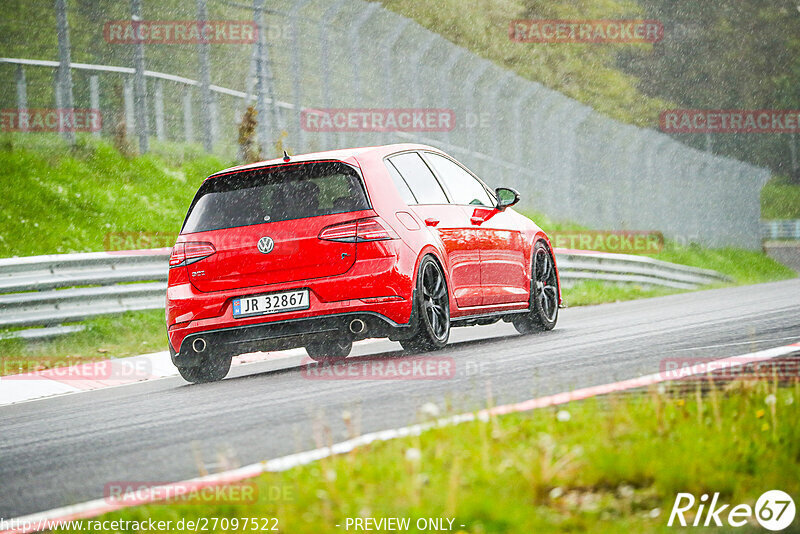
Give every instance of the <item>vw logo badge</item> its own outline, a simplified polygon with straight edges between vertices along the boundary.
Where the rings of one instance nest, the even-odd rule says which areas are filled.
[[[267,236],[263,236],[265,237],[260,238],[257,244],[257,247],[260,253],[266,254],[270,253],[274,248],[274,243],[273,239]]]

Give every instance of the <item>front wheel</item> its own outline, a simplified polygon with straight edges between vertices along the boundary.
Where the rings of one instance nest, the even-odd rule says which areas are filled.
[[[519,333],[525,335],[537,332],[552,330],[556,324],[558,316],[558,280],[551,252],[542,241],[537,241],[533,251],[531,288],[530,293],[530,308],[529,312],[512,320],[513,324]]]
[[[443,348],[448,343],[450,328],[449,295],[444,274],[438,263],[430,256],[426,256],[421,262],[417,277],[415,305],[417,330],[412,338],[400,340],[402,347],[408,352],[426,352]]]
[[[181,376],[187,381],[191,383],[205,383],[218,381],[223,379],[228,373],[230,369],[232,361],[232,355],[217,354],[209,352],[202,356],[199,365],[190,367],[178,366],[178,370]]]

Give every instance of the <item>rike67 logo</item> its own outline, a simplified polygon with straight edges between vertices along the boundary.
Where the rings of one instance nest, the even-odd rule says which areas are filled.
[[[749,523],[753,523],[752,519],[766,529],[772,531],[780,531],[790,526],[795,518],[796,510],[794,501],[788,494],[780,490],[770,490],[760,496],[753,507],[747,504],[739,504],[731,508],[730,504],[719,504],[719,493],[714,493],[710,501],[708,494],[703,494],[698,500],[691,493],[678,493],[667,523],[671,528],[677,519],[677,525],[699,527],[719,526],[742,527]],[[694,517],[690,524],[684,514],[688,515],[689,522]]]

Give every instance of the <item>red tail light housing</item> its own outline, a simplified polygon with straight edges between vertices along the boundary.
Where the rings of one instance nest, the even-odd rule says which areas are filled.
[[[330,226],[323,229],[317,237],[321,240],[358,243],[359,242],[370,242],[395,239],[399,238],[395,232],[376,218],[371,218]]]
[[[205,242],[186,242],[184,243],[178,243],[173,247],[169,261],[170,268],[188,265],[208,257],[216,253],[216,250],[212,243]]]

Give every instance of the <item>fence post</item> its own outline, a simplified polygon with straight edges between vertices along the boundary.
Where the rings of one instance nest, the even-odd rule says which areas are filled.
[[[63,105],[62,97],[61,84],[59,75],[60,73],[57,68],[54,72],[54,81],[53,79],[54,95],[55,105],[56,109],[62,109]]]
[[[258,73],[257,68],[257,63],[258,59],[257,54],[257,46],[254,46],[250,58],[250,64],[246,80],[246,86],[245,91],[246,95],[244,99],[243,98],[244,112],[251,105],[256,96],[255,92],[256,88],[256,81]]]
[[[302,67],[299,54],[298,26],[299,26],[298,16],[301,9],[312,0],[295,0],[289,12],[289,21],[291,29],[291,47],[292,67],[293,81],[292,79],[294,109],[296,118],[293,127],[294,141],[296,144],[295,150],[300,151],[306,151],[305,131],[302,127]]]
[[[528,82],[524,84],[526,87],[513,103],[513,111],[515,123],[514,128],[514,141],[517,166],[525,167],[525,155],[523,139],[523,133],[522,108],[523,104],[537,91],[538,87],[533,83]]]
[[[268,90],[266,72],[267,65],[265,65],[266,57],[266,41],[263,12],[263,0],[254,0],[253,5],[254,12],[253,16],[256,27],[257,39],[255,46],[256,86],[257,134],[258,142],[262,156],[266,157],[268,153],[268,147],[273,127],[270,115],[267,110],[267,106],[266,99]]]
[[[159,141],[165,141],[165,125],[164,112],[163,89],[163,80],[157,78],[154,82],[154,105],[156,128],[156,136]]]
[[[339,11],[346,0],[336,0],[324,13],[320,20],[320,58],[322,77],[323,100],[325,108],[332,108],[332,102],[330,92],[330,77],[329,42],[329,31],[333,19]],[[323,149],[330,149],[331,137],[329,131],[323,132],[324,145]]]
[[[476,104],[477,100],[475,86],[480,79],[489,67],[490,63],[488,60],[481,60],[478,68],[470,72],[467,77],[464,84],[464,100],[469,103],[469,107],[468,112],[473,111],[477,106]],[[468,147],[464,147],[472,150],[476,150],[475,135],[465,124],[467,131]]]
[[[17,65],[15,74],[17,103],[18,115],[28,108],[27,101],[27,88],[25,72],[22,65]],[[26,125],[27,121],[19,121],[20,131],[27,131]]]
[[[211,122],[210,124],[211,136],[212,140],[215,142],[220,139],[219,130],[218,98],[218,95],[212,93],[210,103],[209,114]]]
[[[478,146],[491,147],[491,154],[501,157],[507,162],[511,162],[510,145],[506,137],[510,135],[511,125],[501,124],[500,101],[499,96],[502,89],[507,86],[513,75],[510,71],[505,71],[497,78],[489,91],[489,102],[492,107],[491,128],[493,132],[490,139],[486,138],[481,114],[478,114],[475,127],[480,136]],[[482,164],[484,175],[488,178],[492,171],[487,161],[483,160]],[[505,173],[507,167],[497,167],[494,172]],[[503,100],[504,109],[507,109],[507,100]],[[506,183],[511,183],[508,178],[502,176]],[[511,178],[516,179],[516,175]]]
[[[353,91],[353,102],[358,107],[364,107],[361,83],[361,70],[362,64],[359,60],[361,47],[360,32],[363,25],[369,20],[380,5],[377,3],[370,3],[358,17],[350,28],[349,38],[351,51],[350,54],[350,61],[353,71],[352,75]],[[358,131],[353,134],[354,144],[360,145],[362,136]]]
[[[194,143],[193,122],[192,110],[191,91],[191,86],[186,85],[184,88],[182,97],[184,121],[184,134],[186,143]]]
[[[214,143],[211,112],[212,104],[212,99],[210,87],[209,43],[205,42],[201,39],[198,45],[198,54],[200,74],[201,102],[201,111],[200,115],[202,127],[202,135],[203,145],[206,152],[212,152]],[[203,29],[208,17],[206,0],[197,0],[198,22],[199,28]]]
[[[123,85],[123,93],[125,113],[126,133],[129,135],[135,132],[136,124],[136,120],[134,106],[134,98],[133,83],[130,78],[125,78]]]
[[[96,75],[91,75],[89,80],[90,82],[90,108],[95,111],[99,114],[102,126],[102,114],[100,113],[99,92],[99,77]],[[99,137],[101,133],[100,129],[97,129],[92,132],[95,137]]]
[[[149,121],[146,97],[147,86],[144,73],[145,69],[144,48],[144,44],[141,39],[137,39],[137,42],[134,48],[134,101],[136,117],[136,131],[139,141],[139,151],[143,154],[149,151]],[[141,0],[131,0],[131,6],[133,26],[137,30],[142,19],[141,10]]]
[[[74,122],[74,117],[72,116],[73,102],[71,70],[70,45],[68,24],[66,10],[66,0],[56,0],[57,31],[59,54],[58,79],[57,91],[61,93],[58,106],[60,116],[62,116],[62,107],[67,113],[66,128],[61,128],[65,125],[62,121],[58,126],[67,142],[74,145],[75,141]]]
[[[453,49],[444,65],[440,68],[440,82],[439,86],[442,105],[446,102],[450,101],[450,96],[452,93],[452,77],[451,72],[464,53],[464,49],[453,45]],[[451,137],[452,129],[445,132],[445,138],[448,144],[451,144]],[[458,124],[458,117],[456,117],[456,124]]]
[[[392,32],[387,35],[383,43],[384,47],[384,75],[385,77],[383,85],[385,89],[384,96],[384,105],[388,108],[392,108],[394,104],[394,94],[393,89],[394,85],[392,64],[394,44],[400,37],[411,20],[403,17],[397,24]],[[385,142],[388,143],[392,141],[392,132],[386,132],[384,135]],[[400,76],[397,83],[402,83]]]
[[[414,71],[414,97],[413,101],[415,106],[422,106],[422,60],[427,52],[434,44],[438,36],[431,32],[417,49],[411,56],[410,64],[413,65]]]

